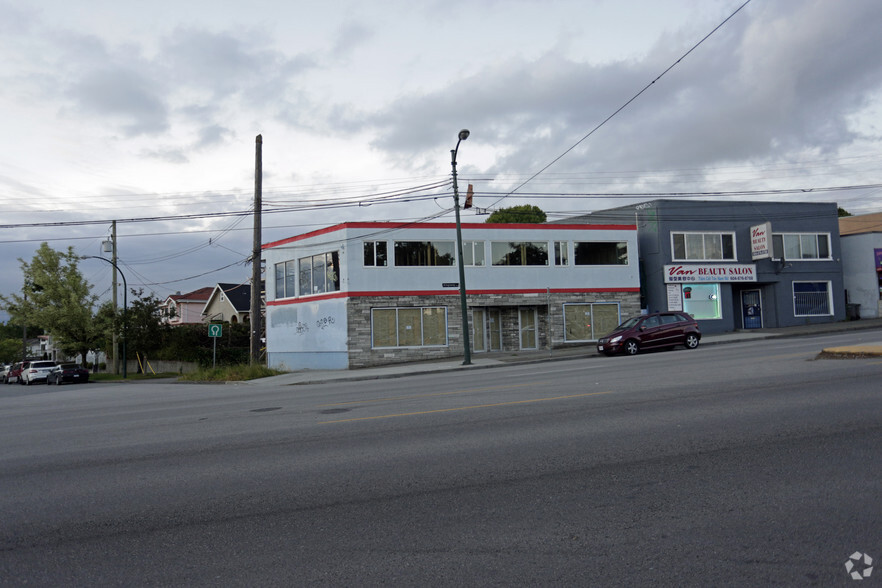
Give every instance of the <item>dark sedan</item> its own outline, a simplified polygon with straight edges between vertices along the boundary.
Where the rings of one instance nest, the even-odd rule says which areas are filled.
[[[63,383],[73,383],[88,382],[89,378],[89,371],[78,364],[69,363],[56,366],[50,371],[47,377],[47,384],[54,384],[59,385]]]

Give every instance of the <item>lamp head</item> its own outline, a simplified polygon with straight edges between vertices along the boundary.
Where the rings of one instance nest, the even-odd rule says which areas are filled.
[[[463,129],[459,132],[458,137],[460,141],[466,140],[469,137],[470,133],[468,129]]]

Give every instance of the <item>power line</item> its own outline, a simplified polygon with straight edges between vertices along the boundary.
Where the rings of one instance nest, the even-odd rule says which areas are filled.
[[[747,0],[697,43],[666,69],[605,119],[595,126],[592,130],[573,145],[525,181],[495,202],[490,207],[494,206],[511,194],[517,191],[552,166],[586,140],[613,118],[626,108],[665,75],[702,44],[718,30],[722,27],[748,4],[752,0]]]

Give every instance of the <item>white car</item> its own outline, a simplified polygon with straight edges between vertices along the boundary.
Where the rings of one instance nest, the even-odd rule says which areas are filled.
[[[7,375],[11,368],[11,364],[2,364],[0,367],[0,382],[5,383],[6,381]]]
[[[21,378],[21,383],[28,385],[39,382],[45,382],[50,371],[57,365],[55,361],[32,361],[28,367],[22,371]]]

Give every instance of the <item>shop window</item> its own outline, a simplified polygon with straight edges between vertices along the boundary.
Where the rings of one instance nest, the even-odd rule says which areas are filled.
[[[433,346],[447,346],[447,313],[445,307],[403,308],[390,308],[372,309],[371,314],[372,348]]]
[[[363,241],[364,257],[364,266],[368,267],[383,267],[387,266],[387,243],[384,241]]]
[[[554,262],[556,266],[565,266],[569,265],[568,258],[568,242],[564,241],[554,241]]]
[[[627,242],[576,242],[574,245],[575,256],[574,257],[575,265],[628,265],[629,261]]]
[[[697,284],[693,283],[688,285],[681,285],[682,289],[683,311],[696,319],[722,319],[720,293],[720,288],[719,284]]]
[[[414,266],[453,266],[455,261],[453,241],[395,241],[394,246],[395,266],[401,267]]]
[[[793,282],[794,316],[827,316],[832,315],[832,303],[830,287],[830,282]]]
[[[491,242],[491,248],[492,264],[495,266],[548,266],[548,242]]]
[[[568,303],[563,305],[564,309],[564,325],[565,341],[589,341],[596,340],[612,331],[620,322],[619,307],[618,303]]]
[[[340,289],[339,276],[339,256],[337,252],[329,252],[299,259],[299,292],[301,296],[337,291]]]
[[[463,241],[463,258],[465,266],[485,266],[485,241]]]
[[[788,233],[784,234],[773,234],[773,259],[796,260],[827,260],[831,259],[830,253],[829,234],[823,233],[818,234],[812,233]]]
[[[734,233],[671,232],[673,260],[678,261],[736,261]]]

